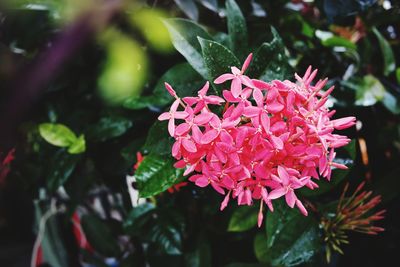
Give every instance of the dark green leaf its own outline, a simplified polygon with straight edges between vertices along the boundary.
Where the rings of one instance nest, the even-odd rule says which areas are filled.
[[[197,245],[194,251],[185,254],[185,267],[208,267],[212,265],[211,262],[211,248],[209,242],[203,239],[205,238],[201,235],[196,245]]]
[[[267,235],[266,237],[265,233],[259,233],[255,236],[254,243],[254,252],[258,261],[262,262],[267,263],[271,261],[270,248],[269,249],[268,244]]]
[[[207,79],[208,75],[207,68],[205,67],[201,52],[201,48],[198,42],[197,38],[200,37],[208,39],[212,39],[210,35],[199,25],[191,21],[183,19],[167,19],[169,20],[164,20],[164,22],[170,32],[172,41],[174,46],[186,59],[189,63],[203,78]]]
[[[377,29],[376,27],[373,27],[372,30],[376,37],[377,37],[382,54],[383,58],[384,67],[383,72],[384,75],[387,76],[394,71],[396,67],[395,58],[393,51],[389,43],[388,42]]]
[[[77,138],[75,134],[67,127],[65,125],[59,124],[45,123],[43,123],[39,125],[39,130],[40,134],[46,141],[55,146],[63,147],[67,147],[74,143],[75,142]]]
[[[49,163],[49,168],[47,174],[47,186],[50,191],[55,191],[68,180],[74,170],[77,163],[81,157],[77,155],[72,155],[67,153],[63,150],[59,150],[52,158]]]
[[[109,117],[104,117],[99,120],[96,124],[90,126],[87,131],[87,136],[90,141],[103,141],[123,135],[126,131],[132,127],[132,122],[126,118],[118,116],[111,116]]]
[[[296,209],[291,209],[282,201],[284,200],[274,201],[274,210],[276,211],[267,214],[266,224],[267,236],[267,245],[270,251],[269,252],[271,261],[269,262],[274,266],[295,266],[307,262],[320,251],[322,247],[321,243],[321,239],[319,235],[318,224],[311,216],[305,217]]]
[[[396,76],[398,84],[400,84],[400,68],[397,68],[396,71]]]
[[[164,83],[167,82],[171,85],[180,97],[191,96],[195,94],[201,87],[204,81],[204,80],[187,62],[182,64],[178,64],[174,66],[165,73],[159,80],[151,96],[146,96],[138,98],[132,98],[125,101],[124,107],[132,109],[140,109],[149,107],[154,106],[163,106],[170,103],[175,99],[166,91]]]
[[[187,16],[191,19],[197,21],[198,19],[198,9],[194,2],[194,0],[174,0],[174,1],[185,14]]]
[[[141,197],[149,197],[155,195],[164,191],[182,180],[183,169],[178,169],[173,166],[174,162],[173,158],[152,154],[148,154],[145,158],[136,171],[135,174],[139,191]]]
[[[229,222],[228,231],[235,232],[240,232],[248,230],[254,227],[257,223],[258,214],[258,210],[257,206],[253,205],[251,206],[240,206],[236,208],[232,215]]]
[[[173,210],[169,209],[157,209],[157,223],[154,223],[147,234],[147,238],[156,244],[165,253],[171,255],[178,255],[182,254],[182,236],[181,236],[183,229],[183,219],[181,215],[177,212]]]
[[[148,132],[146,141],[143,147],[144,152],[151,154],[166,155],[170,155],[173,143],[173,139],[169,135],[167,127],[167,122],[163,121],[164,122],[156,121],[152,126]]]
[[[110,227],[103,221],[97,217],[93,215],[84,215],[81,219],[82,228],[89,242],[94,248],[96,251],[105,256],[114,257],[118,256],[120,253],[120,249],[116,240],[116,238],[113,234]]]
[[[200,37],[198,39],[201,46],[205,65],[208,71],[208,80],[212,82],[216,78],[222,74],[226,73],[230,73],[230,67],[235,66],[240,68],[240,62],[236,57],[229,49],[222,45],[214,41],[207,40]]]
[[[246,22],[242,12],[241,11],[235,0],[226,0],[227,25],[231,43],[231,47],[235,53],[239,55],[241,59],[244,57],[247,52],[248,48],[248,39]]]
[[[124,229],[130,234],[135,234],[140,233],[140,232],[142,228],[149,220],[152,213],[155,209],[154,205],[150,203],[145,203],[143,204],[133,208],[132,209],[127,218],[124,222]]]
[[[248,72],[248,75],[268,82],[275,79],[283,80],[292,78],[294,74],[292,67],[288,64],[289,60],[285,52],[285,47],[281,38],[275,29],[271,26],[271,30],[273,38],[270,42],[264,42],[256,51]]]

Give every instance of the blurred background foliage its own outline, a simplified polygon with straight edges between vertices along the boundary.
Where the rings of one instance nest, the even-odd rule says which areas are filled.
[[[370,266],[393,265],[397,260],[400,236],[399,198],[400,156],[400,2],[395,0],[276,0],[272,1],[250,0],[243,1],[195,0],[125,0],[5,0],[0,3],[0,145],[0,262],[6,266],[233,266]],[[354,115],[358,118],[357,128],[346,132],[355,141],[340,154],[342,160],[354,166],[348,172],[335,171],[331,184],[321,182],[319,191],[303,191],[301,197],[318,206],[319,212],[305,218],[283,207],[274,213],[268,213],[263,228],[255,228],[257,208],[251,207],[229,207],[223,212],[219,212],[220,197],[210,190],[199,189],[191,184],[182,184],[182,172],[173,168],[165,124],[155,122],[157,116],[173,100],[163,88],[164,81],[171,83],[180,95],[193,95],[205,80],[211,80],[224,69],[216,63],[236,64],[243,61],[249,52],[255,52],[255,57],[249,72],[254,76],[268,81],[272,79],[293,79],[293,72],[303,73],[310,64],[319,69],[319,77],[327,76],[336,88],[330,103],[337,111],[338,116]],[[367,187],[383,197],[383,207],[388,211],[382,225],[387,231],[375,237],[350,233],[350,245],[343,246],[344,255],[333,254],[329,265],[325,260],[324,233],[319,222],[322,213],[328,213],[337,202],[346,180],[353,189],[363,180],[367,180]],[[133,177],[134,165],[142,156],[135,152],[142,152],[145,158]]]

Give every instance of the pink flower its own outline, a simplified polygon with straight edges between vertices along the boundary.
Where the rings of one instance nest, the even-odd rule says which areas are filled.
[[[188,113],[184,111],[177,111],[177,109],[180,103],[180,99],[176,99],[172,105],[170,111],[168,112],[162,113],[158,118],[158,120],[169,120],[168,126],[168,130],[171,136],[174,136],[175,132],[175,118],[178,119],[183,119],[188,116]]]
[[[252,54],[250,54],[246,59],[243,65],[241,70],[240,70],[236,67],[231,67],[232,74],[223,74],[215,79],[214,83],[216,84],[220,84],[225,82],[229,80],[232,80],[231,87],[231,92],[233,96],[233,97],[237,98],[242,92],[242,84],[249,87],[254,87],[254,86],[250,78],[244,75],[243,75],[250,63],[252,58]]]
[[[200,89],[196,97],[185,97],[182,102],[170,85],[166,84],[166,88],[176,99],[169,111],[160,115],[159,120],[169,120],[169,133],[175,140],[172,150],[172,155],[177,161],[174,166],[178,168],[185,168],[184,176],[191,174],[189,180],[201,187],[210,186],[219,193],[225,195],[221,205],[221,211],[225,208],[231,199],[235,199],[239,205],[251,205],[257,201],[261,201],[258,217],[258,226],[262,224],[264,203],[272,213],[274,200],[284,196],[288,206],[292,208],[296,206],[302,214],[307,215],[307,210],[294,191],[305,186],[312,190],[318,189],[318,185],[312,180],[323,177],[330,181],[332,168],[348,168],[334,161],[336,156],[335,149],[344,146],[351,141],[347,137],[333,132],[353,126],[355,122],[355,117],[331,119],[335,112],[329,110],[324,106],[333,88],[322,91],[327,82],[327,79],[312,83],[318,71],[308,68],[304,76],[295,75],[297,82],[275,80],[270,82],[251,79],[243,74],[250,64],[252,57],[250,53],[240,71],[237,67],[232,67],[232,73],[223,74],[214,81],[219,84],[230,81],[230,90],[223,90],[223,98],[213,95],[207,95],[209,84],[207,83]],[[212,107],[226,103],[222,113]],[[180,120],[176,128],[174,120]],[[178,112],[179,104],[183,110]]]

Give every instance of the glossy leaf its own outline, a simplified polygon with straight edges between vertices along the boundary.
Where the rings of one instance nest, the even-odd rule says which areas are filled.
[[[75,142],[77,138],[75,134],[66,126],[62,124],[43,123],[39,125],[39,131],[41,136],[49,143],[55,146],[62,147],[67,147],[71,145]]]
[[[250,206],[240,206],[236,208],[232,215],[229,222],[228,231],[233,232],[240,232],[248,230],[254,227],[257,223],[258,211],[258,207],[254,205]]]
[[[151,215],[154,213],[155,209],[155,205],[151,203],[145,203],[140,205],[133,208],[132,209],[128,215],[128,216],[124,222],[124,228],[126,232],[132,235],[133,234],[139,234],[144,226],[148,223],[151,218]]]
[[[372,30],[376,37],[377,37],[381,51],[384,65],[383,72],[384,75],[387,76],[394,71],[396,67],[395,58],[393,51],[389,43],[377,29],[376,27],[373,27]]]
[[[174,47],[179,52],[185,57],[188,62],[202,77],[207,79],[208,75],[207,69],[204,63],[203,58],[201,52],[202,51],[197,39],[199,37],[208,39],[212,39],[210,35],[199,25],[191,21],[183,19],[169,19],[164,21],[170,33]]]
[[[87,215],[82,216],[81,221],[82,228],[87,238],[89,243],[100,253],[104,256],[115,257],[120,254],[120,250],[117,242],[113,233],[108,225],[104,221],[93,215]]]
[[[148,132],[146,141],[143,147],[144,152],[152,154],[163,155],[170,155],[173,143],[173,139],[169,135],[166,122],[156,121],[152,126]]]
[[[314,256],[319,253],[322,247],[321,243],[321,239],[319,235],[318,224],[311,216],[305,217],[296,209],[291,209],[281,200],[279,201],[275,201],[274,205],[275,211],[267,214],[266,221],[267,241],[267,245],[270,250],[270,262],[272,266],[295,266],[309,261]]]
[[[155,243],[157,247],[161,248],[162,252],[171,255],[178,255],[182,254],[182,233],[184,225],[183,219],[180,213],[174,210],[170,209],[158,209],[156,214],[157,218],[157,223],[152,225],[149,230],[146,234],[146,238],[151,241]]]
[[[87,133],[88,139],[91,141],[104,141],[123,135],[126,131],[132,127],[132,121],[126,118],[118,116],[110,116],[106,117],[102,117],[96,124],[89,126]]]
[[[177,5],[185,14],[187,16],[191,19],[196,21],[198,20],[199,12],[194,0],[174,0],[174,1]]]
[[[230,67],[235,66],[240,67],[240,62],[236,57],[229,49],[222,45],[214,41],[204,39],[200,37],[198,39],[202,49],[203,58],[204,58],[205,65],[208,71],[208,80],[213,81],[219,76],[224,73],[230,73]],[[216,88],[221,88],[220,86]]]
[[[155,195],[164,191],[182,180],[183,169],[177,169],[173,167],[174,160],[171,158],[157,155],[153,154],[148,154],[145,158],[136,171],[135,174],[139,191],[141,197],[149,197]]]
[[[244,16],[235,0],[227,0],[226,3],[227,25],[232,49],[235,53],[239,55],[241,59],[245,57],[247,52],[248,46],[248,39],[246,22]]]
[[[257,78],[268,82],[275,79],[279,79],[282,80],[287,79],[291,79],[293,74],[293,68],[288,64],[289,60],[285,52],[285,47],[281,38],[275,29],[271,26],[271,30],[273,38],[270,42],[264,42],[257,50],[254,55],[253,61],[250,66],[248,73],[249,76]]]
[[[72,155],[62,150],[59,150],[50,161],[48,165],[49,167],[47,174],[46,180],[47,182],[47,186],[51,192],[56,190],[67,181],[72,174],[77,164],[81,158],[77,155]]]

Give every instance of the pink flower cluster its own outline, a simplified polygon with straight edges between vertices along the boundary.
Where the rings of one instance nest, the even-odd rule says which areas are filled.
[[[221,205],[221,211],[227,206],[229,200],[236,198],[239,205],[252,205],[253,201],[260,200],[260,209],[258,219],[258,226],[262,224],[264,203],[273,211],[272,201],[284,196],[289,207],[297,206],[303,214],[308,215],[305,207],[295,194],[295,190],[305,186],[311,189],[318,187],[314,180],[321,176],[330,179],[332,168],[346,169],[344,165],[334,162],[336,148],[344,146],[351,141],[347,137],[333,133],[335,129],[342,130],[355,124],[355,117],[349,117],[332,120],[335,110],[330,111],[324,106],[333,88],[322,91],[327,82],[327,78],[311,84],[318,71],[308,68],[303,78],[295,75],[297,82],[275,80],[269,83],[250,78],[244,74],[252,58],[251,53],[245,61],[241,70],[235,67],[231,67],[232,73],[223,74],[214,81],[215,84],[225,84],[230,80],[230,90],[223,90],[223,98],[213,95],[207,95],[209,87],[208,81],[198,92],[198,96],[180,98],[169,84],[165,83],[167,91],[176,99],[169,111],[160,115],[158,120],[169,120],[168,127],[169,133],[176,141],[172,148],[172,156],[178,160],[175,164],[175,168],[186,168],[184,175],[192,174],[189,180],[201,187],[211,186],[221,194],[226,195]],[[175,120],[181,120],[178,125]],[[178,111],[180,105],[182,110]]]

